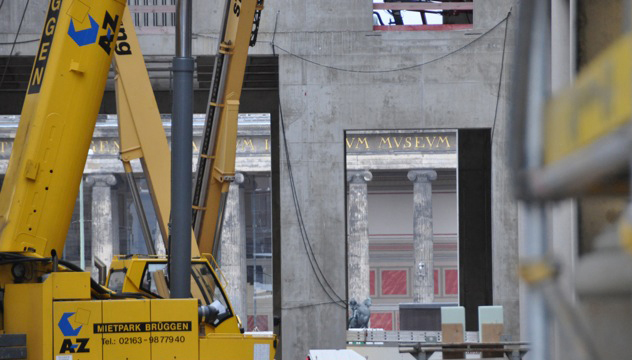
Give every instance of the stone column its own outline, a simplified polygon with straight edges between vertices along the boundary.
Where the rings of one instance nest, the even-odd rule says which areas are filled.
[[[240,318],[244,327],[247,325],[247,291],[246,284],[247,280],[246,257],[246,248],[245,233],[242,232],[242,222],[244,221],[241,217],[240,186],[244,181],[244,175],[241,173],[236,173],[234,181],[230,184],[223,221],[220,248],[220,262],[222,271],[228,282],[227,291],[227,295],[231,302],[236,313]]]
[[[437,173],[432,170],[412,170],[408,172],[408,179],[414,183],[413,235],[415,267],[413,271],[413,301],[417,303],[432,303],[434,299],[433,238],[432,205],[432,186],[431,182],[437,179]]]
[[[116,184],[116,178],[111,174],[101,174],[99,175],[91,175],[86,178],[86,184],[92,187],[92,203],[91,207],[92,215],[91,227],[92,261],[92,276],[95,280],[99,281],[97,268],[94,263],[99,262],[109,268],[112,258],[115,235],[113,225],[113,217],[111,191],[111,187]]]
[[[160,229],[160,225],[158,220],[156,217],[154,228],[155,229],[152,233],[152,238],[154,241],[155,248],[158,255],[166,255],[166,250],[163,238]]]
[[[349,184],[348,207],[348,265],[347,269],[348,275],[348,300],[354,299],[359,303],[370,297],[369,245],[368,220],[368,197],[367,182],[372,179],[372,173],[367,170],[362,171],[349,171],[347,175],[347,180]]]

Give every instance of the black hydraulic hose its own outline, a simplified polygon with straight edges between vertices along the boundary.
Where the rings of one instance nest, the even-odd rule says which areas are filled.
[[[91,277],[90,280],[91,285],[91,289],[95,290],[98,294],[105,295],[112,295],[112,292],[108,289],[102,286]],[[85,271],[78,266],[72,263],[65,260],[58,260],[60,264],[69,269],[76,272],[82,272]]]
[[[90,278],[91,284],[91,288],[101,295],[109,295],[114,298],[153,298],[153,296],[147,294],[141,293],[128,293],[130,292],[118,293],[114,292],[101,285],[97,282],[94,279]],[[59,260],[60,264],[71,270],[79,272],[85,271],[78,266],[70,262],[63,260]]]
[[[130,292],[118,293],[114,292],[101,285],[93,279],[90,278],[91,289],[101,295],[108,295],[113,298],[123,299],[126,298],[155,298],[151,295],[142,293],[128,293]],[[0,265],[12,264],[26,262],[53,262],[54,258],[38,258],[12,253],[0,253],[0,258],[5,257],[12,258],[7,260],[0,260]],[[85,272],[80,267],[72,263],[62,259],[57,259],[57,263],[74,272]]]

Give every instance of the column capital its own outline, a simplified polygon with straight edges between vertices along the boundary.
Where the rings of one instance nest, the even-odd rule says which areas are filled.
[[[95,175],[91,175],[87,176],[85,181],[86,185],[90,186],[109,187],[116,185],[117,182],[115,176],[111,174],[97,174]]]
[[[347,181],[351,183],[364,183],[372,180],[372,173],[368,170],[363,170],[359,171],[355,170],[352,170],[347,172]]]
[[[436,171],[432,170],[414,169],[416,170],[410,170],[407,175],[408,179],[413,182],[429,182],[433,181],[437,179],[437,175]]]

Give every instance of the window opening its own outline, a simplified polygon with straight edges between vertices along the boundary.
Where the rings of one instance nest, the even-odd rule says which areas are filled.
[[[403,0],[399,1],[389,0],[373,0],[373,18],[374,30],[387,31],[409,31],[432,30],[453,30],[468,29],[472,28],[473,22],[473,0],[432,1],[424,0]]]
[[[193,263],[191,270],[191,287],[192,297],[197,298],[204,305],[213,305],[220,311],[213,325],[217,326],[227,319],[231,317],[232,313],[222,289],[214,275],[206,263]],[[169,298],[169,290],[168,265],[165,261],[158,263],[147,263],[141,284],[141,289],[156,296],[164,298]]]
[[[115,270],[111,271],[108,283],[108,288],[118,293],[122,292],[123,287],[126,273],[127,269],[123,269],[119,270]]]

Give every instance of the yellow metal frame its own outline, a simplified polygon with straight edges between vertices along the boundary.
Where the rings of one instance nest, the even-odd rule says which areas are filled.
[[[122,156],[128,172],[130,160],[141,158],[150,182],[164,237],[169,210],[169,181],[168,147],[152,91],[133,27],[126,27],[124,35],[118,36],[121,19],[126,24],[133,24],[123,0],[52,0],[49,9],[3,188],[0,194],[0,251],[43,257],[61,254],[74,206],[112,56],[116,52],[117,86],[117,105],[121,120]],[[270,360],[274,358],[276,339],[274,335],[253,336],[241,334],[237,317],[233,316],[216,327],[199,323],[197,299],[143,299],[111,300],[113,293],[97,294],[92,287],[89,273],[52,269],[51,261],[27,262],[31,277],[24,283],[14,283],[9,265],[0,265],[0,286],[4,291],[4,315],[0,332],[27,334],[28,359],[48,359],[71,355],[76,360],[129,357],[137,359],[244,359],[267,353]],[[111,269],[127,269],[123,292],[142,293],[140,282],[145,263],[153,261],[166,261],[157,257],[124,259],[116,257]],[[77,31],[96,31],[95,35],[76,36]],[[193,263],[204,262],[215,273],[206,259],[196,259]],[[196,246],[193,255],[199,257]],[[136,331],[144,326],[147,331]]]
[[[215,145],[210,154],[200,154],[200,156],[210,159],[210,177],[207,184],[206,196],[201,207],[195,209],[203,212],[200,224],[196,224],[196,234],[200,252],[205,253],[213,253],[215,242],[220,240],[214,238],[219,216],[221,198],[228,193],[230,182],[229,178],[234,177],[235,171],[238,114],[246,63],[255,10],[257,10],[257,0],[233,0],[230,5],[231,10],[236,6],[240,7],[239,12],[231,11],[227,18],[225,36],[221,41],[219,49],[229,55],[229,62],[225,79],[224,98],[220,100],[218,104],[212,104],[220,113]]]
[[[168,249],[168,227],[171,204],[171,159],[169,147],[156,101],[153,92],[134,26],[123,26],[122,34],[117,43],[117,51],[114,57],[115,71],[115,87],[121,149],[121,156],[126,172],[132,172],[130,161],[140,159],[147,180],[165,247]],[[134,24],[128,8],[123,15],[123,24]],[[199,250],[194,236],[192,236],[192,256],[199,256]]]

